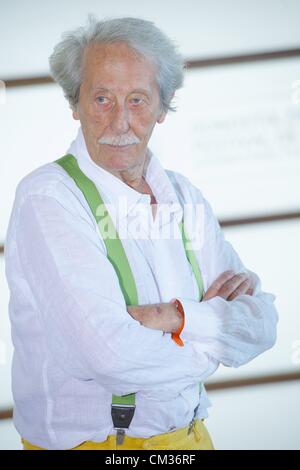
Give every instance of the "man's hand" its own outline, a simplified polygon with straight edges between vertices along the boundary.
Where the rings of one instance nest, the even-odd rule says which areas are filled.
[[[203,301],[208,300],[216,296],[222,297],[226,300],[230,301],[240,295],[244,294],[253,295],[252,279],[248,274],[244,273],[234,274],[234,271],[230,270],[223,273],[214,281],[206,292]]]
[[[177,331],[181,324],[182,318],[180,313],[177,309],[175,303],[160,303],[158,304],[153,304],[137,306],[128,306],[127,310],[132,317],[136,320],[140,322],[143,326],[154,329],[163,331],[167,333],[172,333]]]

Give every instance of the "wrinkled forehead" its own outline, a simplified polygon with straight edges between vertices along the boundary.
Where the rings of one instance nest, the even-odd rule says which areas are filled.
[[[153,62],[140,54],[125,43],[121,42],[106,44],[99,44],[95,43],[86,48],[83,59],[83,80],[87,80],[92,88],[101,87],[108,89],[139,88],[147,89],[150,93],[156,86],[156,68]]]

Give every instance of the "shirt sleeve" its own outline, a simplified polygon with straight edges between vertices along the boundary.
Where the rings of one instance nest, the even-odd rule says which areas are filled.
[[[261,281],[257,274],[245,267],[231,244],[225,238],[218,221],[213,213],[210,205],[202,196],[202,204],[204,204],[204,237],[200,255],[202,276],[207,289],[222,272],[231,269],[236,273],[241,272],[248,272],[252,279],[253,295],[240,295],[230,302],[218,296],[200,303],[194,300],[178,297],[182,304],[185,314],[185,325],[181,335],[182,340],[193,341],[204,351],[226,366],[238,367],[248,362],[274,345],[276,341],[276,333],[278,318],[278,314],[274,305],[275,295],[262,291],[261,286]]]
[[[189,385],[204,380],[216,370],[219,363],[205,353],[194,350],[192,345],[186,344],[184,348],[180,348],[170,339],[170,335],[165,335],[160,331],[144,327],[129,315],[116,272],[106,256],[103,242],[89,216],[85,219],[74,207],[64,201],[48,195],[32,194],[26,197],[20,208],[16,232],[17,249],[25,278],[32,292],[41,325],[49,352],[54,356],[62,369],[70,375],[82,380],[95,380],[111,393],[122,395],[142,391],[174,390],[175,383],[180,391]]]

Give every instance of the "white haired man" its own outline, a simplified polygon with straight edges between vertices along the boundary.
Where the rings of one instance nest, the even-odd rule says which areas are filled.
[[[209,204],[198,189],[182,174],[164,169],[148,145],[154,127],[165,120],[175,92],[183,83],[183,61],[174,44],[151,22],[134,18],[120,18],[101,21],[91,20],[88,25],[67,33],[55,48],[49,60],[53,77],[61,86],[73,112],[73,117],[81,123],[78,134],[65,155],[36,169],[20,181],[17,189],[5,247],[6,273],[11,293],[10,310],[14,348],[13,373],[14,423],[22,438],[23,449],[174,449],[208,450],[214,448],[204,422],[210,405],[203,383],[221,365],[239,367],[274,345],[278,318],[273,295],[262,291],[259,277],[244,266],[230,243],[225,240]]]

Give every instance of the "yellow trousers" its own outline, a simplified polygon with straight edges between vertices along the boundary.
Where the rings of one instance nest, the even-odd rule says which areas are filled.
[[[75,447],[67,450],[215,450],[209,434],[202,420],[196,420],[193,425],[191,432],[188,433],[189,426],[168,433],[156,435],[149,438],[137,438],[126,436],[123,445],[116,445],[116,435],[109,435],[105,441],[101,442],[86,441]],[[22,438],[23,450],[48,450],[34,445]]]

